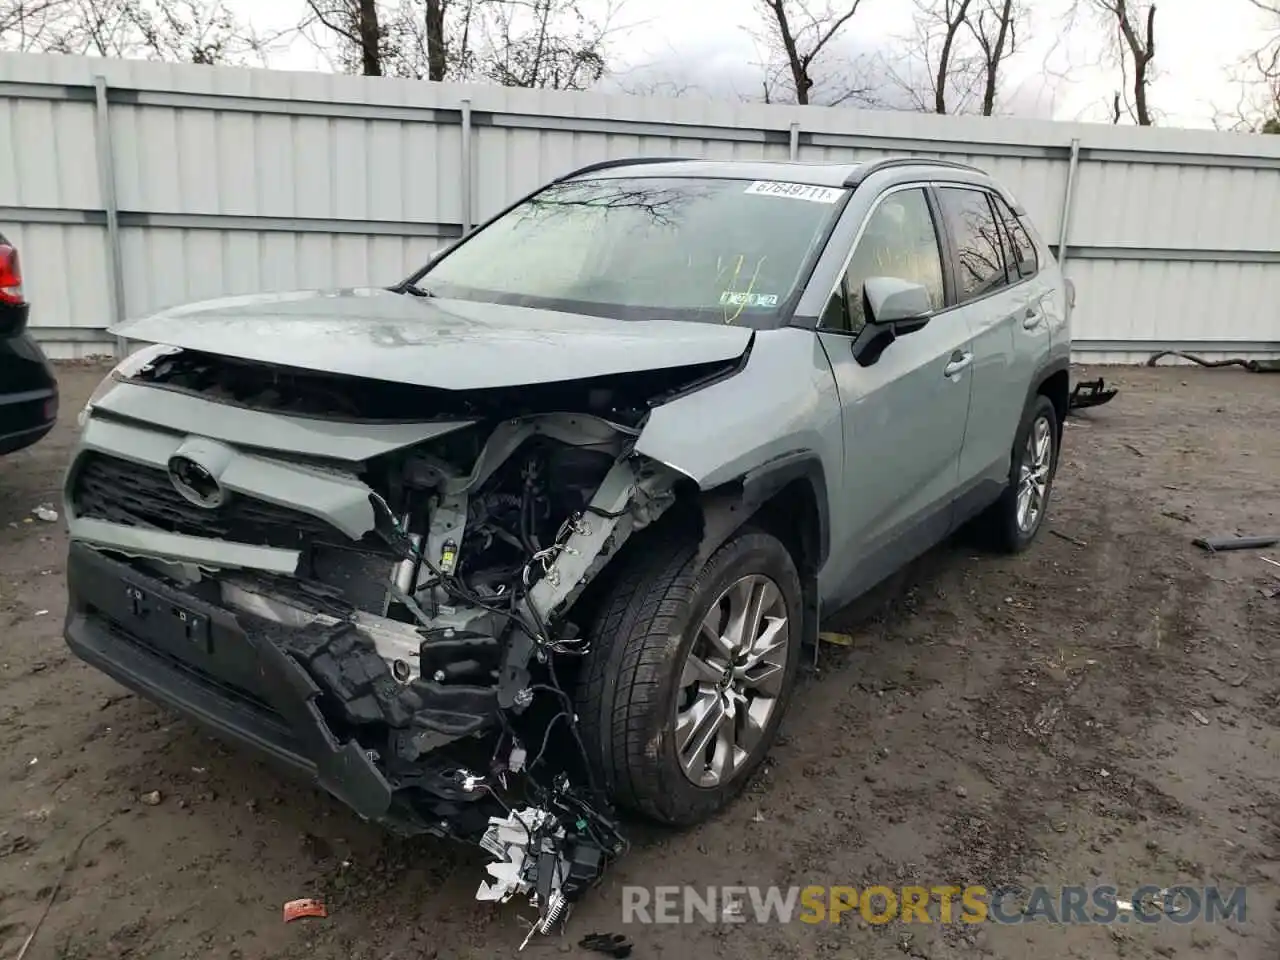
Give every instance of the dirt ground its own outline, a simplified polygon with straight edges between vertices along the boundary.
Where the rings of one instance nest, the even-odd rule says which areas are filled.
[[[983,555],[962,540],[934,551],[827,626],[853,636],[853,647],[823,647],[819,669],[805,676],[782,742],[745,796],[715,822],[681,834],[635,826],[635,848],[578,907],[565,938],[534,942],[526,954],[588,956],[575,942],[589,932],[620,929],[623,884],[982,884],[1248,885],[1246,921],[1112,925],[869,925],[849,914],[840,925],[726,923],[627,927],[636,958],[1155,957],[1276,960],[1280,945],[1280,571],[1251,551],[1207,556],[1189,543],[1194,535],[1280,532],[1280,378],[1232,371],[1102,370],[1122,391],[1115,402],[1070,422],[1048,533],[1026,554],[1012,559]],[[70,656],[62,643],[64,530],[30,516],[41,502],[56,502],[78,410],[102,370],[61,367],[64,421],[45,443],[0,461],[0,958],[15,957],[77,845],[84,843],[27,958],[241,958],[245,960],[455,960],[514,955],[527,909],[476,904],[483,855],[435,841],[391,840],[329,800],[124,690]],[[324,896],[331,917],[282,924],[284,900]]]

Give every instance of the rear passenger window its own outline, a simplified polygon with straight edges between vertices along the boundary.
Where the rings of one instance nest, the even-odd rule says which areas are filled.
[[[1033,276],[1038,272],[1038,256],[1034,245],[1025,227],[1009,206],[1002,198],[992,195],[991,200],[1011,239],[1013,248],[1013,257],[1009,265],[1008,274],[1010,283]]]
[[[1002,231],[985,191],[963,188],[944,187],[938,191],[943,213],[955,243],[957,255],[959,298],[961,303],[982,296],[1008,283],[1004,256]]]

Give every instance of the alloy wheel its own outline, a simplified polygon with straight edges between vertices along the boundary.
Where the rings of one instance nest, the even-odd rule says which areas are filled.
[[[737,580],[721,594],[702,621],[681,670],[674,722],[676,751],[685,776],[699,787],[712,788],[727,782],[760,746],[783,691],[791,636],[785,597],[773,579],[755,573]]]
[[[1020,463],[1016,509],[1016,519],[1019,530],[1024,534],[1032,533],[1038,526],[1046,505],[1053,451],[1052,428],[1047,417],[1039,416],[1033,422]]]

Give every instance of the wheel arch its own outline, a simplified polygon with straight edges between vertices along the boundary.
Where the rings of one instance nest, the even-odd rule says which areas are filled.
[[[1058,358],[1040,368],[1032,379],[1023,410],[1027,409],[1037,396],[1046,396],[1053,404],[1057,420],[1058,439],[1060,444],[1070,403],[1070,382],[1069,361],[1065,358]]]
[[[818,454],[807,451],[798,451],[772,459],[746,472],[734,480],[699,494],[701,530],[697,561],[705,563],[715,551],[745,525],[749,523],[766,531],[781,541],[791,555],[800,575],[804,613],[802,636],[807,640],[816,640],[820,615],[818,588],[818,574],[830,553],[829,499],[825,474]]]

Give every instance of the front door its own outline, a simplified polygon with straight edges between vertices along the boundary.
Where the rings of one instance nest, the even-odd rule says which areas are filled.
[[[962,314],[944,309],[947,302],[940,242],[933,208],[924,187],[906,187],[888,191],[870,212],[856,244],[844,281],[830,302],[818,332],[834,372],[843,412],[845,486],[833,499],[840,515],[833,517],[832,557],[824,573],[823,595],[847,599],[865,590],[948,534],[969,410],[973,354],[972,335]],[[866,320],[861,293],[864,280],[874,276],[895,277],[924,285],[931,293],[936,314],[923,328],[897,338],[874,362],[864,366],[854,354],[853,345]]]

